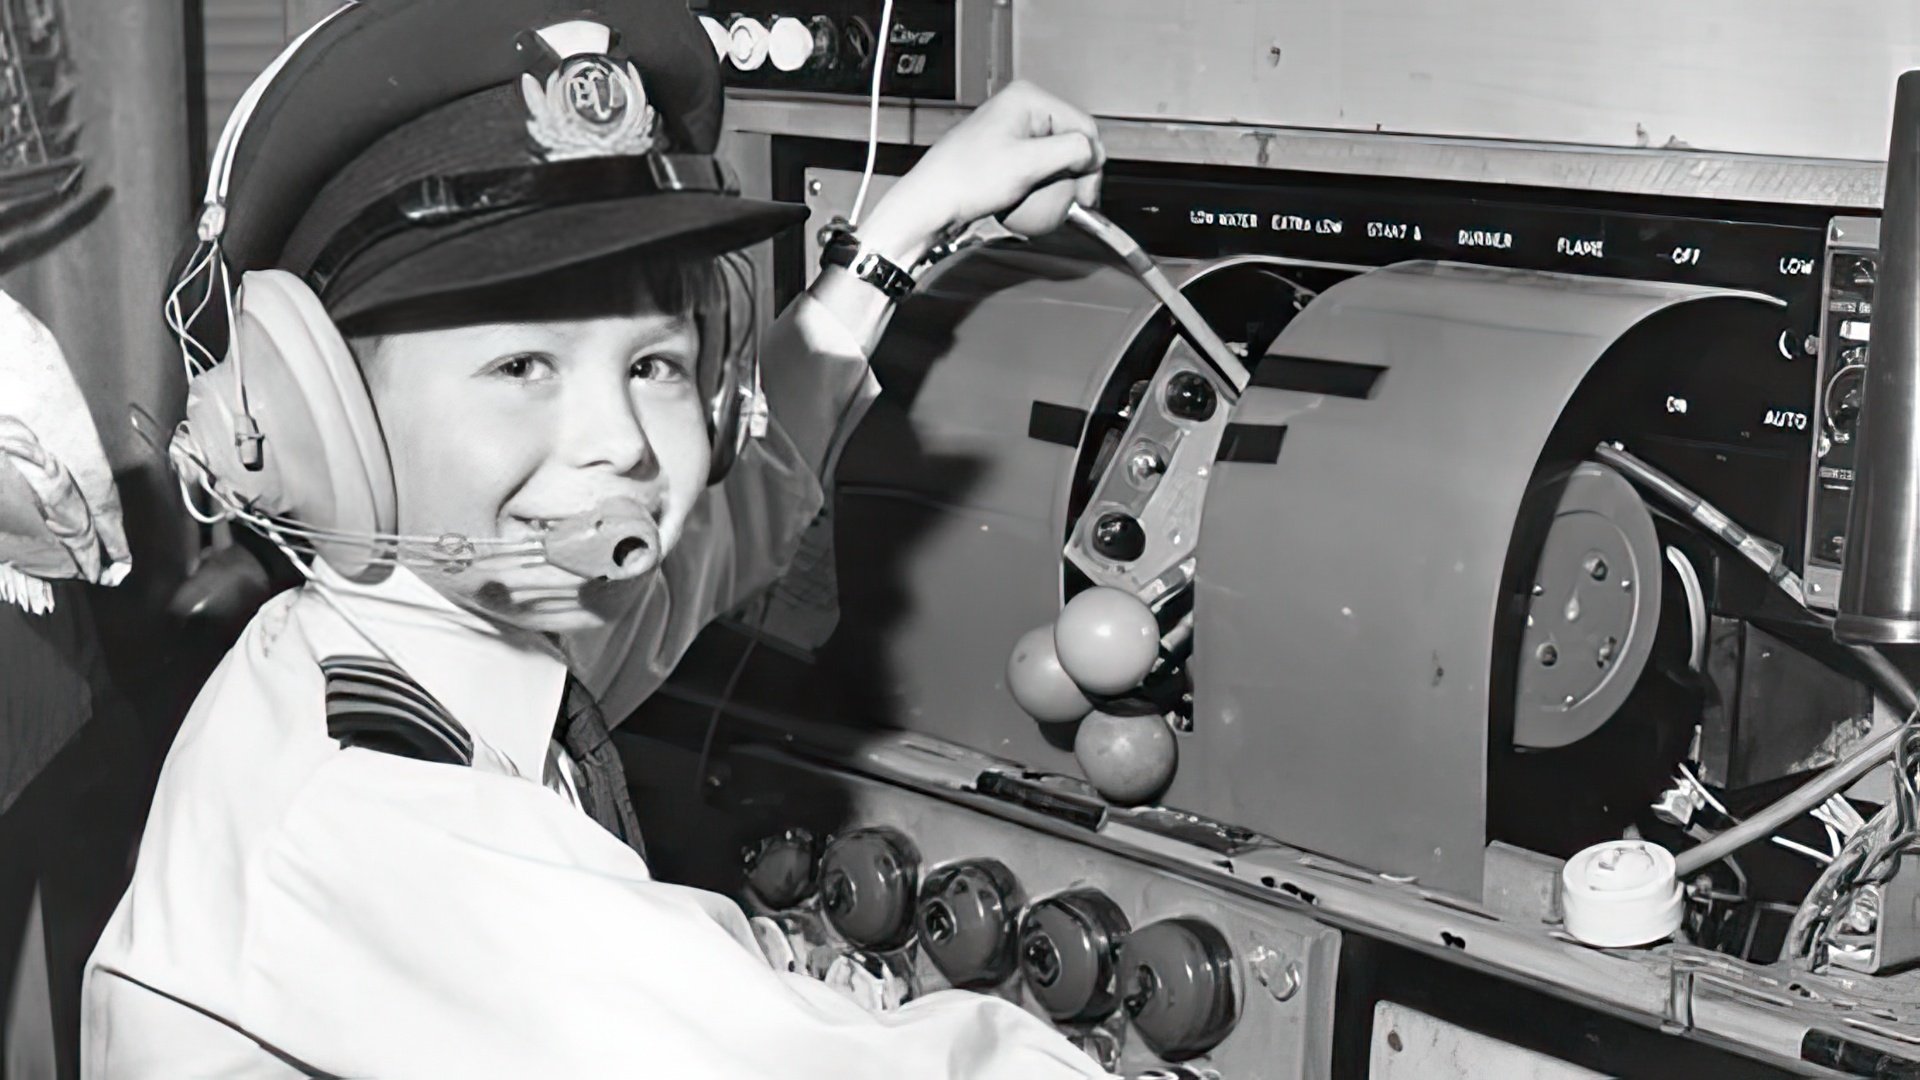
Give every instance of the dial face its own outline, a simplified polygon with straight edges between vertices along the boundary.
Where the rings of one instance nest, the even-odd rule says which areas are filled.
[[[870,949],[887,950],[904,945],[912,931],[919,858],[910,841],[893,830],[877,828],[853,831],[831,842],[822,856],[820,873],[822,905],[833,928],[850,942]]]
[[[1237,1017],[1232,950],[1219,929],[1199,919],[1178,918],[1152,924],[1130,933],[1121,949],[1119,963],[1123,1006],[1143,1039],[1160,1057],[1178,1062],[1212,1050],[1232,1029]]]
[[[813,836],[804,829],[791,829],[763,840],[758,847],[747,852],[745,861],[748,886],[760,900],[775,910],[797,906],[813,892],[816,880],[818,846]]]
[[[994,860],[983,860],[946,867],[929,875],[923,885],[916,918],[921,948],[954,986],[965,988],[991,986],[1005,980],[1015,968],[1017,889],[1011,872]]]
[[[1098,1020],[1112,1013],[1119,1004],[1115,959],[1118,939],[1127,932],[1128,922],[1113,901],[1095,890],[1081,890],[1038,901],[1022,920],[1018,958],[1029,991],[1049,1017],[1060,1023],[1080,1023]]]

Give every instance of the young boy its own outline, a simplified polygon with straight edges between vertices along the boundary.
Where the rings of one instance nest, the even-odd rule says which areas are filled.
[[[90,1077],[281,1076],[1086,1077],[1105,1073],[1044,1025],[1005,1001],[955,991],[874,1016],[807,977],[770,970],[741,912],[723,897],[651,881],[600,715],[577,689],[570,668],[623,710],[651,690],[703,624],[772,581],[821,504],[820,473],[874,387],[864,361],[888,310],[884,263],[911,267],[944,229],[996,212],[1024,233],[1057,226],[1071,199],[1093,199],[1102,154],[1088,118],[1029,87],[1011,88],[954,129],[859,225],[860,268],[829,268],[768,335],[763,376],[773,422],[712,488],[707,366],[725,359],[713,333],[735,320],[716,260],[796,220],[793,210],[676,178],[709,175],[722,98],[709,41],[680,0],[604,0],[586,11],[554,0],[368,0],[336,17],[295,52],[261,97],[238,143],[226,201],[226,258],[236,271],[277,267],[301,275],[348,337],[391,462],[398,534],[536,542],[579,515],[611,505],[640,520],[650,543],[605,581],[539,560],[355,575],[317,559],[311,583],[266,605],[205,687],[168,757],[131,885],[90,961],[85,992],[83,1071]],[[341,527],[320,508],[301,507],[310,527]],[[265,455],[288,452],[266,429]]]

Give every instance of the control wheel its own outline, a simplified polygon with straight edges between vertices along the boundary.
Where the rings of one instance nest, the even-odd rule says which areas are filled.
[[[782,910],[797,906],[812,894],[815,886],[819,846],[813,835],[805,829],[794,828],[761,841],[757,847],[748,849],[744,855],[747,885],[754,895],[773,910]]]
[[[995,860],[977,860],[944,867],[929,874],[922,886],[916,920],[921,949],[954,986],[965,988],[994,986],[1008,978],[1016,967],[1018,886],[1010,870]]]
[[[1178,1061],[1200,1056],[1216,1046],[1232,1031],[1237,1019],[1233,953],[1222,932],[1198,918],[1176,918],[1149,925],[1129,934],[1121,948],[1119,964],[1123,1007],[1145,1043],[1165,1060]]]
[[[849,942],[868,949],[887,951],[904,945],[912,934],[919,858],[915,847],[904,835],[888,828],[871,828],[852,831],[831,841],[820,859],[821,904],[832,927]]]
[[[1019,963],[1031,994],[1049,1017],[1058,1023],[1075,1024],[1097,1021],[1116,1011],[1120,997],[1116,963],[1120,940],[1131,925],[1113,900],[1096,890],[1086,889],[1061,894],[1033,903],[1022,920],[1019,942]]]

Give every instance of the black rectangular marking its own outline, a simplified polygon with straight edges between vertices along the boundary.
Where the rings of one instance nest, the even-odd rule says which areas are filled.
[[[1217,460],[1225,462],[1242,462],[1272,464],[1277,462],[1287,429],[1285,425],[1270,425],[1229,423],[1224,430]]]
[[[1034,401],[1031,408],[1028,431],[1028,437],[1069,447],[1078,447],[1088,416],[1086,410],[1039,401]]]
[[[1270,354],[1261,358],[1252,376],[1251,385],[1260,387],[1365,400],[1371,398],[1380,376],[1386,369],[1378,365],[1275,354]]]

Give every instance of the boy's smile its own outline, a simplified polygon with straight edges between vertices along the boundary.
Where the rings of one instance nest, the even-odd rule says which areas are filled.
[[[692,318],[644,310],[636,314],[475,325],[388,334],[356,343],[393,464],[401,533],[539,541],[554,523],[617,498],[651,516],[660,536],[655,560],[671,550],[707,478],[711,450],[698,380],[699,336]],[[596,583],[540,560],[524,566],[483,561],[458,574],[423,574],[431,585],[457,603],[522,629],[558,633],[588,629],[604,623],[645,579]]]

